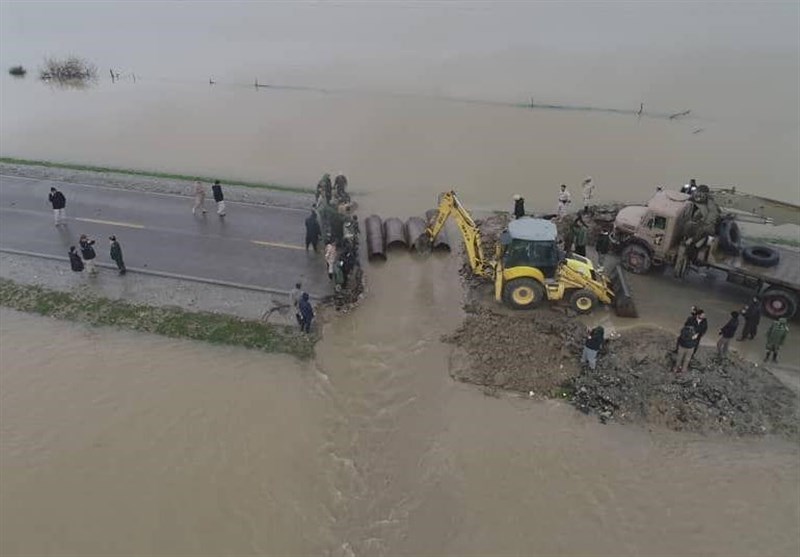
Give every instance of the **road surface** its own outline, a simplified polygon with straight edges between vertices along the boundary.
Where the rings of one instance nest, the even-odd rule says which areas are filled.
[[[227,217],[219,218],[209,187],[206,201],[207,215],[192,215],[193,200],[188,197],[7,176],[0,176],[0,248],[60,256],[66,256],[69,246],[78,244],[79,234],[86,234],[97,240],[98,261],[110,262],[108,237],[115,234],[123,249],[125,262],[128,267],[288,291],[298,280],[313,296],[322,296],[331,292],[322,255],[306,252],[303,245],[305,210],[227,202]],[[67,226],[54,227],[53,213],[48,198],[50,187],[57,187],[67,198]]]

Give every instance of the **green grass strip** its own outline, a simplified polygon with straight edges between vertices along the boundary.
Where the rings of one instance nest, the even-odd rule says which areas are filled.
[[[9,157],[0,157],[0,163],[65,169],[81,171],[112,173],[158,178],[191,181],[199,180],[205,182],[212,182],[217,179],[222,180],[223,184],[297,193],[313,193],[314,189],[270,183],[265,183],[229,180],[204,176],[199,176],[152,171],[117,168],[60,162],[24,159]]]
[[[177,307],[159,307],[47,289],[38,286],[21,284],[7,279],[0,279],[0,305],[17,310],[53,317],[58,319],[76,321],[96,326],[113,326],[167,336],[245,347],[272,353],[286,353],[302,359],[310,359],[314,354],[315,336],[301,333],[293,327],[265,323],[222,314],[187,311]]]

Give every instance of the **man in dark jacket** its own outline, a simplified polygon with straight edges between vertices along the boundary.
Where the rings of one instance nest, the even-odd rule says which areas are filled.
[[[697,309],[697,312],[694,324],[692,325],[697,335],[695,346],[692,353],[692,357],[694,357],[700,344],[702,338],[706,333],[708,329],[708,325],[706,317],[704,311],[701,309]]]
[[[215,182],[212,186],[212,191],[213,197],[217,205],[217,213],[220,217],[224,217],[226,213],[226,209],[222,190],[221,185],[219,180],[215,180]]]
[[[698,336],[695,332],[694,328],[690,325],[685,325],[682,329],[678,338],[678,352],[676,357],[675,366],[673,371],[677,373],[686,372],[688,368],[693,353],[697,344],[697,340]]]
[[[48,199],[53,209],[54,214],[55,226],[59,226],[61,224],[65,224],[66,216],[65,212],[66,200],[62,192],[58,191],[55,187],[51,187]]]
[[[604,340],[604,329],[601,325],[589,330],[586,338],[580,364],[587,363],[591,371],[595,371],[597,355],[603,344]]]
[[[719,330],[719,339],[717,345],[717,353],[720,358],[724,358],[727,356],[730,342],[734,337],[739,325],[739,312],[735,311],[731,311],[731,317],[727,323]]]
[[[301,297],[300,301],[298,305],[301,317],[301,322],[300,326],[302,332],[310,333],[310,329],[312,321],[315,315],[309,299],[309,293],[304,292]]]
[[[316,202],[318,203],[320,198],[323,197],[329,205],[332,197],[332,187],[330,175],[329,173],[324,173],[317,186],[316,195]]]
[[[126,275],[126,269],[123,258],[121,247],[115,236],[109,236],[110,244],[110,255],[111,259],[115,262],[118,268],[120,275]]]
[[[605,258],[608,253],[610,249],[610,238],[608,230],[603,229],[597,239],[595,245],[595,249],[598,255],[598,265],[602,268],[604,264]]]
[[[742,311],[745,321],[740,340],[741,341],[752,339],[756,336],[761,314],[761,305],[758,297],[753,297],[751,301]]]
[[[344,202],[349,199],[349,195],[347,194],[346,190],[348,183],[346,176],[345,176],[340,171],[336,176],[334,180],[334,192],[336,199],[340,202]]]
[[[525,216],[524,199],[520,194],[514,194],[513,198],[514,202],[514,208],[513,213],[516,220],[524,216]]]
[[[81,254],[87,270],[91,274],[96,274],[97,270],[95,264],[96,253],[93,247],[95,240],[90,240],[86,234],[82,234],[79,239],[79,243]]]
[[[84,265],[82,260],[80,256],[77,252],[75,246],[70,246],[68,253],[72,271],[77,272],[82,272],[84,269]]]
[[[580,216],[575,221],[572,228],[572,235],[574,243],[574,253],[586,257],[587,233],[587,228]]]
[[[306,231],[305,242],[305,248],[307,252],[310,245],[312,246],[315,253],[318,251],[318,244],[321,234],[321,230],[319,222],[317,218],[316,212],[312,210],[309,216],[305,220],[305,227]]]
[[[697,313],[698,309],[695,305],[691,306],[690,315],[686,319],[683,326],[685,327],[688,326],[693,327],[696,320]],[[677,353],[679,348],[680,334],[676,340],[676,344],[673,353]]]

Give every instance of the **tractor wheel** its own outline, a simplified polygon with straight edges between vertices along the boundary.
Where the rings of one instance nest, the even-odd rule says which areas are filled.
[[[652,259],[647,249],[640,245],[636,244],[629,244],[622,249],[621,256],[621,263],[626,270],[636,274],[646,274],[650,269],[652,265]]]
[[[503,299],[506,304],[513,309],[533,309],[546,299],[545,290],[543,286],[535,279],[522,277],[512,280],[505,284],[503,291]]]
[[[594,309],[598,302],[598,300],[594,293],[587,289],[575,290],[570,296],[569,301],[570,306],[579,314],[588,314]]]

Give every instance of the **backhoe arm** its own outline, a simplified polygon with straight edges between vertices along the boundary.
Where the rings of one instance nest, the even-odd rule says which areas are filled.
[[[452,215],[458,227],[463,239],[472,271],[476,276],[488,277],[492,276],[493,267],[484,257],[481,240],[480,231],[469,213],[460,203],[454,191],[450,191],[441,194],[438,210],[435,218],[430,222],[426,231],[432,243],[445,225],[448,217]]]

